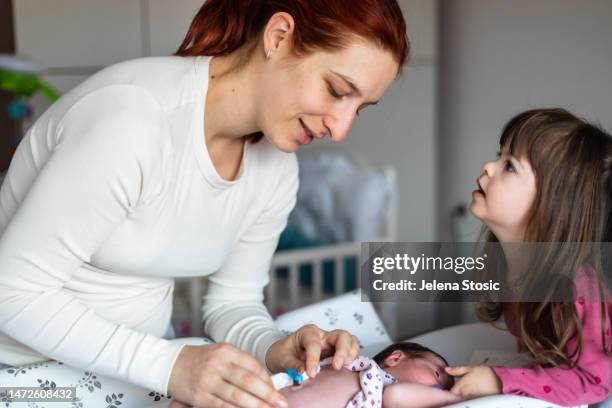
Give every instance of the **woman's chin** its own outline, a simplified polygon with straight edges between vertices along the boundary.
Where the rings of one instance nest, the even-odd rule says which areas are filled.
[[[294,153],[299,149],[300,145],[296,140],[289,138],[281,138],[269,137],[265,136],[268,141],[276,148],[281,151],[285,153]]]

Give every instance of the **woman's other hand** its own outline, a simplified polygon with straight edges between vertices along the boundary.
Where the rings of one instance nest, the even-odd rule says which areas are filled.
[[[324,331],[312,324],[303,326],[291,335],[274,343],[268,350],[266,357],[267,366],[273,372],[280,372],[287,368],[299,370],[305,369],[308,376],[312,378],[316,376],[320,360],[333,355],[332,367],[337,370],[348,365],[359,355],[359,343],[356,337],[343,330]]]
[[[288,404],[286,398],[274,389],[270,378],[266,370],[250,355],[229,344],[212,344],[200,346],[184,346],[177,359],[172,371],[168,387],[168,393],[178,402],[173,402],[174,406],[193,406],[202,408],[225,407],[256,408],[286,408]]]

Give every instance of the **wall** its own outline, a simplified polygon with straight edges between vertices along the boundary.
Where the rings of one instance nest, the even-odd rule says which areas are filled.
[[[440,4],[440,36],[441,44],[439,108],[440,127],[439,142],[438,217],[440,221],[438,235],[444,240],[451,240],[449,218],[454,205],[470,202],[476,179],[482,172],[482,163],[495,157],[498,147],[498,138],[503,125],[515,114],[527,109],[544,106],[560,106],[600,123],[612,131],[612,82],[609,77],[612,70],[612,2],[605,0],[540,0],[536,2],[525,0],[502,1],[498,0],[442,0]],[[457,239],[468,241],[477,239],[481,224],[469,215],[456,222]],[[462,317],[458,308],[446,308],[442,315],[443,324],[464,320],[474,320],[472,304],[465,304]]]
[[[429,0],[399,0],[407,21],[409,38],[412,44],[411,58],[402,76],[394,83],[378,105],[365,110],[356,121],[347,139],[340,145],[335,145],[331,142],[315,143],[303,151],[340,151],[355,157],[364,159],[375,166],[391,165],[397,169],[400,198],[398,234],[398,241],[435,241],[437,237],[437,217],[435,206],[437,192],[435,186],[437,169],[436,158],[436,138],[437,52],[437,2]]]
[[[34,58],[50,68],[45,78],[64,93],[102,67],[122,60],[151,55],[167,55],[175,51],[186,31],[191,18],[201,4],[201,0],[104,0],[20,0],[15,2],[16,37],[18,53]],[[360,118],[347,141],[340,150],[356,156],[366,156],[371,164],[379,166],[390,164],[398,169],[401,198],[399,236],[401,240],[427,241],[435,239],[435,210],[431,203],[435,201],[435,136],[436,30],[436,2],[429,0],[402,0],[401,5],[406,14],[413,48],[412,60],[405,73],[376,108],[369,108]],[[329,144],[322,144],[305,150],[332,150]],[[47,104],[38,98],[35,102],[39,114]]]
[[[469,203],[476,178],[482,172],[482,162],[495,158],[500,129],[514,114],[530,108],[544,106],[560,106],[591,119],[598,121],[612,131],[612,82],[609,77],[612,70],[612,2],[605,0],[539,0],[535,2],[526,0],[501,1],[479,0],[441,0],[440,120],[439,213],[441,239],[450,239],[448,219],[452,206],[462,202]],[[460,226],[460,239],[471,240],[477,236],[479,225],[474,219],[466,219]]]

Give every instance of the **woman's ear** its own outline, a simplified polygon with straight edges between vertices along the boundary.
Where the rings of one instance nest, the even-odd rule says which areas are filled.
[[[287,54],[291,46],[291,39],[293,34],[295,22],[293,18],[290,14],[283,12],[278,12],[273,15],[268,22],[263,34],[263,39],[264,51],[268,59],[276,52],[283,51],[283,54]]]
[[[407,358],[406,354],[403,351],[399,350],[394,350],[384,361],[385,366],[389,367],[393,367],[398,365],[400,363],[406,358]]]

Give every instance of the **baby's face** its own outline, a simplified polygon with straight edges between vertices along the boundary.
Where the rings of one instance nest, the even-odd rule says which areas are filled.
[[[438,386],[446,390],[452,388],[453,382],[453,378],[445,372],[446,365],[442,359],[431,353],[426,353],[420,356],[412,357],[403,359],[398,365],[391,367],[385,367],[385,370],[395,377],[400,382],[411,382],[433,386]]]

